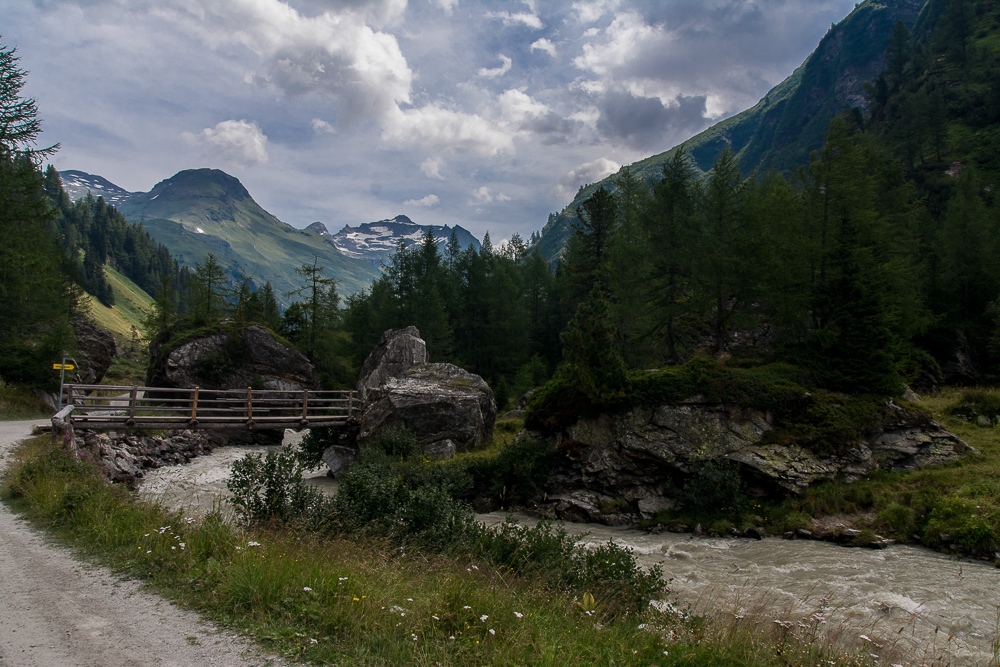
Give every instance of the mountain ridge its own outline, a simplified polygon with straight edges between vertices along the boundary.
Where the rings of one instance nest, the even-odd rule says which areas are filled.
[[[866,103],[863,91],[864,82],[875,78],[884,69],[886,44],[898,19],[913,28],[926,4],[925,0],[866,0],[856,4],[853,11],[828,31],[811,54],[785,79],[774,87],[754,106],[715,124],[684,142],[665,151],[627,165],[641,181],[658,180],[664,163],[682,146],[686,146],[698,178],[709,172],[716,157],[727,147],[736,153],[744,172],[772,168],[788,171],[807,161],[811,151],[819,148],[830,120],[841,112],[860,105],[863,111]],[[594,183],[585,185],[562,211],[550,215],[535,246],[551,264],[558,260],[572,229],[576,209],[600,187],[614,188],[612,175]]]

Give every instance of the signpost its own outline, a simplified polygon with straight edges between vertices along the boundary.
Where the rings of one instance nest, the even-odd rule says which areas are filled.
[[[53,369],[60,370],[60,383],[59,406],[60,410],[63,406],[62,404],[63,400],[63,388],[65,372],[67,370],[75,370],[75,365],[66,363],[66,357],[63,357],[63,363],[59,363],[53,364]]]

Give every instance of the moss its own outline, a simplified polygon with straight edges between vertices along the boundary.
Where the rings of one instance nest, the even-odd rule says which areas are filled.
[[[601,413],[619,414],[638,407],[676,404],[695,397],[704,402],[732,404],[770,414],[775,428],[767,433],[765,442],[783,445],[796,444],[824,457],[856,442],[861,433],[880,426],[885,399],[875,396],[847,397],[820,390],[806,390],[812,383],[809,372],[788,364],[772,364],[747,368],[734,368],[707,358],[696,358],[686,364],[657,371],[632,373],[629,378],[629,388],[624,396],[601,402],[593,402],[562,378],[554,379],[535,392],[528,403],[526,425],[530,428],[552,433],[567,427],[582,417],[594,417]]]

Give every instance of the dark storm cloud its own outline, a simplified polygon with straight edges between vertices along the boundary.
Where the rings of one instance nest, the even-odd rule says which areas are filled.
[[[706,121],[705,117],[706,101],[704,96],[677,97],[672,105],[664,106],[658,98],[636,97],[628,93],[613,92],[605,95],[601,101],[601,116],[597,126],[602,135],[619,140],[634,148],[646,148],[652,153],[658,152],[660,143],[665,135],[688,131],[692,133],[703,127]]]

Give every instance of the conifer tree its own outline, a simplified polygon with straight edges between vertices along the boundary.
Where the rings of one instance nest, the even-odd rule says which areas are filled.
[[[595,283],[587,300],[579,306],[576,316],[572,319],[561,337],[564,348],[564,366],[561,372],[574,388],[586,395],[592,401],[597,402],[621,395],[627,385],[626,368],[621,356],[616,332],[612,323],[608,304],[599,285]]]

